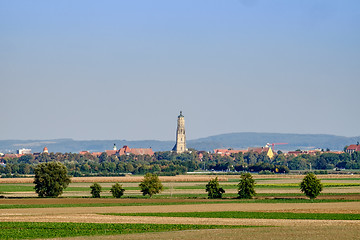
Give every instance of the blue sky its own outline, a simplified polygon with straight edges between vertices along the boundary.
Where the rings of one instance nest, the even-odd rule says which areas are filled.
[[[143,139],[174,140],[177,116],[181,109],[186,119],[187,139],[193,139],[222,133],[237,132],[321,133],[347,136],[360,136],[360,112],[358,107],[360,82],[360,1],[354,0],[333,1],[329,0],[226,0],[176,0],[90,1],[0,0],[0,139],[49,139],[53,138],[138,140]]]

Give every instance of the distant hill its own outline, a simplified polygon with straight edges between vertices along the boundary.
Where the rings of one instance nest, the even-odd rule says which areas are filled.
[[[275,150],[282,150],[286,151],[298,149],[306,150],[309,149],[321,148],[325,149],[328,148],[332,150],[343,150],[344,146],[354,144],[360,140],[360,137],[347,137],[323,134],[291,134],[269,133],[264,133],[244,132],[242,133],[234,133],[224,134],[188,141],[188,147],[192,147],[196,149],[202,149],[211,150],[217,148],[223,148],[246,149],[249,147],[259,147],[264,146],[268,143],[289,143],[285,145],[275,145]]]
[[[356,137],[347,137],[322,134],[293,134],[265,133],[242,132],[244,133],[234,133],[224,134],[197,139],[187,141],[187,147],[199,150],[210,151],[216,148],[222,148],[245,149],[249,147],[256,147],[265,146],[266,143],[289,143],[286,145],[279,145],[275,146],[275,150],[281,150],[285,151],[298,149],[299,148],[303,150],[318,148],[337,150],[342,150],[347,145],[354,144],[360,140],[360,136]],[[30,148],[34,152],[41,152],[45,146],[52,152],[71,152],[76,153],[80,151],[87,150],[93,152],[100,152],[112,149],[114,143],[120,148],[125,145],[131,148],[147,148],[151,147],[154,151],[170,151],[173,147],[176,141],[165,141],[147,140],[137,141],[115,140],[84,140],[62,139],[53,139],[49,140],[0,140],[0,152],[6,153],[9,152],[14,152],[18,149],[23,148]]]

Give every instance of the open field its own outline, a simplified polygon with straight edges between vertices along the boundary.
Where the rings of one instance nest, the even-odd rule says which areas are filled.
[[[120,224],[88,223],[59,223],[55,222],[49,223],[38,222],[34,223],[30,222],[0,222],[0,228],[2,229],[0,239],[17,239],[40,238],[45,238],[85,236],[104,235],[124,234],[156,232],[179,231],[205,229],[215,229],[219,228],[223,229],[234,228],[246,228],[252,226],[212,225],[180,224]],[[16,237],[14,237],[14,232],[17,232]]]
[[[72,239],[99,239],[98,234],[103,239],[119,239],[119,233],[123,239],[237,239],[245,237],[252,239],[360,239],[360,188],[359,179],[351,175],[347,176],[322,176],[325,187],[323,193],[314,201],[307,200],[296,187],[304,176],[277,176],[254,176],[258,186],[256,190],[259,194],[254,200],[243,200],[233,199],[236,195],[236,186],[239,176],[221,176],[220,185],[226,186],[224,195],[227,199],[212,200],[206,199],[205,186],[208,180],[215,176],[186,176],[166,177],[167,181],[163,182],[165,189],[163,193],[150,199],[142,197],[138,187],[139,182],[143,177],[125,177],[126,181],[120,181],[123,177],[115,178],[113,183],[109,178],[87,178],[88,182],[84,182],[84,178],[80,179],[75,178],[61,198],[51,199],[34,198],[33,185],[23,179],[8,179],[0,184],[0,195],[7,197],[0,200],[0,222],[22,222],[26,224],[33,222],[40,222],[47,224],[60,223],[97,224],[114,224],[121,229],[124,224],[159,224],[166,227],[160,232],[107,232],[106,237],[99,226],[94,225],[94,229],[99,227],[99,231],[91,234],[65,235],[54,235],[60,237],[68,237]],[[118,199],[110,198],[109,189],[114,182],[120,182],[126,189],[124,198]],[[106,192],[102,193],[103,198],[98,199],[88,198],[93,179],[100,183]],[[225,225],[232,228],[236,226],[260,226],[260,228],[243,228],[225,229],[219,225]],[[183,225],[183,230],[177,231],[171,230],[169,223]],[[22,225],[14,225],[10,232],[16,233]],[[53,235],[37,236],[43,238],[55,237]],[[61,229],[61,225],[56,225],[55,229]],[[205,229],[194,226],[205,225]],[[222,229],[214,229],[214,225]],[[122,216],[125,212],[129,216]],[[19,235],[19,239],[24,238]]]

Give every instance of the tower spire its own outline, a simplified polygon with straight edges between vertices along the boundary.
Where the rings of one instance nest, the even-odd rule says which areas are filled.
[[[177,125],[176,139],[176,143],[173,149],[173,151],[176,151],[176,153],[182,153],[186,151],[186,143],[185,124],[185,120],[181,110],[180,112],[180,115],[178,116]]]

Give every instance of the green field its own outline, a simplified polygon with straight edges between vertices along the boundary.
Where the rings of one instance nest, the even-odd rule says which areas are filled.
[[[110,235],[151,232],[177,231],[203,229],[225,229],[254,227],[252,226],[243,226],[221,225],[201,225],[179,224],[114,224],[92,223],[45,223],[39,222],[35,223],[31,222],[0,222],[0,239],[24,239],[47,238],[69,237],[82,236]]]

